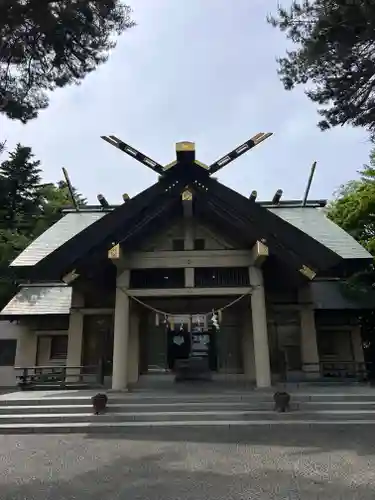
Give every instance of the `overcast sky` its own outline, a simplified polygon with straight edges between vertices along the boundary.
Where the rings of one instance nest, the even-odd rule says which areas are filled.
[[[197,158],[206,163],[214,161],[258,132],[273,132],[274,136],[220,171],[219,180],[247,196],[255,188],[260,199],[270,199],[278,187],[284,189],[284,198],[302,198],[311,163],[317,159],[318,165],[311,193],[312,198],[328,198],[339,185],[355,177],[357,171],[368,159],[370,145],[365,131],[345,128],[323,133],[315,126],[319,118],[315,105],[308,100],[300,89],[289,92],[284,90],[277,76],[275,58],[284,54],[287,44],[284,35],[266,23],[266,15],[276,7],[276,0],[133,0],[132,5],[138,26],[125,33],[120,39],[108,62],[84,81],[81,86],[62,89],[52,94],[49,108],[26,126],[0,117],[1,138],[6,138],[9,150],[18,142],[32,147],[36,157],[42,161],[45,180],[55,182],[61,178],[61,167],[66,167],[75,186],[93,203],[100,191],[113,203],[120,202],[122,193],[126,192],[133,196],[156,180],[153,172],[100,139],[100,135],[116,135],[162,164],[174,160],[174,142],[188,140],[196,142]]]

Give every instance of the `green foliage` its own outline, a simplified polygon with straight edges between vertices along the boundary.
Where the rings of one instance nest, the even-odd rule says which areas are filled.
[[[38,215],[40,208],[41,197],[39,191],[39,184],[41,180],[39,166],[41,161],[34,161],[31,148],[25,147],[18,144],[15,150],[9,154],[9,159],[4,161],[0,165],[0,203],[1,223],[2,227],[9,229],[14,229],[18,228],[23,224],[29,224],[30,217]]]
[[[33,236],[34,238],[41,234],[49,227],[61,218],[61,210],[64,208],[71,207],[73,204],[67,184],[65,181],[60,181],[56,184],[44,184],[39,187],[39,192],[41,203],[40,209],[41,211],[41,217],[37,219],[33,227]],[[75,199],[79,205],[85,205],[87,201],[73,186],[73,191]]]
[[[18,144],[14,151],[10,152],[7,159],[0,164],[0,309],[8,302],[16,290],[16,285],[9,265],[19,253],[23,250],[37,237],[61,217],[61,209],[68,206],[73,206],[69,191],[65,181],[60,181],[56,184],[41,184],[39,161],[35,161],[31,149]],[[86,200],[73,188],[78,204],[85,204]]]
[[[268,22],[282,31],[297,47],[293,50],[287,52],[286,56],[278,59],[279,68],[278,72],[285,89],[290,90],[299,84],[310,84],[306,94],[314,102],[321,106],[318,113],[324,118],[318,123],[322,131],[337,125],[349,124],[366,128],[375,133],[375,2],[371,0],[296,0],[288,10],[279,6],[276,16],[268,16]]]
[[[360,178],[340,187],[334,200],[328,208],[328,217],[349,233],[366,248],[375,257],[375,148],[370,155],[370,162],[359,172]],[[374,293],[375,283],[375,271],[374,262],[365,269],[351,276],[343,286],[342,290],[348,297],[359,299]],[[359,319],[361,323],[362,337],[365,348],[366,359],[373,363],[375,359],[375,309],[362,311]]]
[[[375,149],[371,152],[369,165],[365,165],[363,169],[359,172],[360,176],[359,180],[352,181],[341,187],[336,194],[336,198],[329,207],[328,216],[341,227],[349,233],[375,256]]]
[[[55,1],[33,0],[1,0],[0,5],[0,112],[5,113],[9,118],[19,120],[24,123],[37,116],[38,111],[48,106],[47,92],[71,84],[78,84],[100,64],[106,61],[110,50],[115,46],[114,35],[123,33],[127,29],[135,25],[130,17],[131,9],[119,0],[67,0]]]

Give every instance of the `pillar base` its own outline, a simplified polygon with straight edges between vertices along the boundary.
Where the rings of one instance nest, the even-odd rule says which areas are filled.
[[[273,392],[275,388],[271,385],[270,386],[260,387],[256,386],[254,387],[254,391],[261,392]]]

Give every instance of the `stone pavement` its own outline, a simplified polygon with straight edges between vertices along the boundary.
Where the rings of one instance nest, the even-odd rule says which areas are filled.
[[[1,500],[116,500],[120,499],[133,500],[242,500],[246,499],[277,500],[332,500],[373,500],[375,488],[375,439],[372,427],[328,427],[278,428],[265,426],[261,428],[211,429],[135,429],[127,434],[88,437],[84,435],[60,436],[0,436],[0,496]]]

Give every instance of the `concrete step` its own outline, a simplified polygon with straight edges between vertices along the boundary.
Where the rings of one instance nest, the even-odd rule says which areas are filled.
[[[132,393],[116,394],[108,393],[108,397],[109,403],[113,405],[132,404],[140,403],[154,405],[179,404],[183,405],[190,404],[236,404],[243,403],[252,405],[273,403],[273,392],[259,392],[255,391],[250,393],[210,394],[152,394]],[[49,406],[47,405],[55,406],[60,405],[64,406],[75,405],[90,405],[93,393],[89,395],[79,395],[75,396],[65,393],[61,395],[56,394],[46,397],[37,397],[30,393],[21,393],[22,397],[14,395],[4,395],[0,401],[0,409],[9,405],[18,406]],[[299,405],[304,403],[325,404],[340,403],[357,404],[361,403],[366,404],[375,403],[375,391],[364,393],[342,393],[338,392],[325,394],[323,393],[291,393],[292,402]]]
[[[172,428],[180,428],[182,433],[188,429],[205,427],[209,428],[228,429],[241,427],[286,426],[328,426],[332,425],[344,428],[349,427],[354,429],[360,425],[369,426],[375,426],[375,419],[351,419],[347,420],[331,419],[313,420],[303,419],[299,419],[295,417],[294,419],[255,420],[201,420],[153,421],[141,422],[137,421],[121,422],[104,422],[102,421],[90,422],[36,423],[18,423],[0,424],[0,435],[5,434],[12,434],[16,435],[23,434],[69,434],[73,433],[84,434],[131,433],[132,438],[135,438],[137,429],[141,432],[140,436],[144,437],[146,432],[155,429],[164,429],[166,433],[165,437],[167,440]]]
[[[307,421],[329,421],[333,420],[337,421],[358,420],[375,421],[375,411],[317,411],[302,412],[297,410],[285,413],[279,413],[271,411],[228,411],[219,412],[207,411],[185,411],[151,412],[109,412],[99,415],[95,415],[91,412],[66,414],[62,413],[38,413],[25,415],[13,414],[0,415],[0,425],[8,424],[21,425],[28,425],[32,428],[36,423],[41,424],[90,423],[95,424],[100,422],[104,422],[109,424],[135,422],[146,424],[150,422],[166,422],[164,423],[186,421],[194,422],[205,421],[210,421],[214,423],[218,421],[246,421],[250,422],[259,421],[269,422],[282,420],[285,421],[294,420]]]
[[[108,403],[108,412],[114,413],[129,412],[136,412],[145,413],[154,412],[183,411],[211,411],[215,412],[228,410],[257,411],[272,411],[274,408],[274,401],[262,402],[257,402],[251,401],[219,402],[159,402],[147,403],[130,401],[118,403]],[[83,404],[50,404],[45,402],[36,404],[32,401],[29,405],[23,404],[19,404],[19,401],[11,401],[12,404],[0,406],[0,415],[11,414],[23,415],[47,413],[52,414],[92,413],[92,406],[90,401],[87,401]],[[371,401],[365,402],[352,402],[340,401],[318,402],[314,401],[300,402],[293,401],[290,406],[291,410],[310,411],[328,410],[355,411],[371,410],[375,411],[375,402]]]
[[[90,398],[96,391],[74,392],[64,392],[16,393],[0,396],[0,434],[11,433],[92,433],[125,432],[137,428],[141,429],[177,427],[210,427],[225,428],[245,426],[280,425],[375,425],[375,391],[370,390],[358,391],[338,391],[317,392],[297,391],[292,394],[291,412],[279,413],[274,412],[273,391],[230,391],[222,393],[203,394],[199,392],[180,394],[172,391],[150,392],[108,393],[109,403],[104,415],[94,416]]]
[[[169,403],[159,404],[161,403],[139,403],[128,402],[124,403],[109,403],[107,409],[111,412],[129,412],[136,411],[146,413],[152,411],[166,411],[173,410],[177,411],[192,410],[200,410],[204,409],[214,411],[218,411],[227,409],[258,410],[272,410],[274,406],[273,402],[256,403],[250,402],[227,402],[215,403],[191,402]],[[39,404],[35,405],[14,405],[0,406],[0,416],[9,413],[24,415],[35,413],[62,413],[66,414],[82,412],[92,412],[92,406],[90,401],[85,404],[72,404],[62,405],[64,404],[43,405]]]

